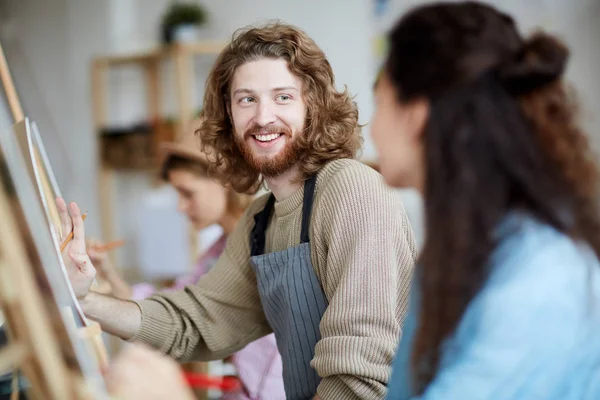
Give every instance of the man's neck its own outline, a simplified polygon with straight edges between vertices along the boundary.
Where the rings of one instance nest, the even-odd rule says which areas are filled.
[[[282,201],[286,199],[296,192],[302,185],[302,181],[299,181],[300,173],[298,166],[294,166],[282,174],[276,177],[265,177],[268,186],[274,195],[277,201]]]
[[[225,234],[229,234],[233,232],[241,215],[233,215],[231,212],[227,212],[225,216],[221,219],[218,224],[222,227],[224,235]]]

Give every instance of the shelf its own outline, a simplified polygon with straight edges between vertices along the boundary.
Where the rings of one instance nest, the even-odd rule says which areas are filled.
[[[207,42],[185,43],[179,43],[161,46],[156,48],[144,51],[104,56],[94,58],[94,63],[98,65],[107,66],[116,66],[128,64],[143,64],[148,62],[167,58],[177,54],[190,55],[216,55],[226,46],[226,42],[208,41]]]
[[[91,76],[92,102],[95,132],[99,153],[99,185],[101,219],[103,240],[110,241],[115,240],[114,208],[117,203],[116,178],[119,173],[130,171],[148,171],[156,174],[156,184],[161,184],[158,173],[158,150],[161,143],[175,141],[183,135],[195,113],[194,99],[195,79],[197,56],[217,56],[228,43],[221,41],[201,41],[193,43],[176,43],[142,51],[129,53],[105,55],[94,58],[91,64]],[[148,135],[141,134],[114,136],[101,134],[115,129],[110,126],[108,111],[110,85],[107,77],[112,67],[130,66],[139,67],[144,74],[146,88],[145,93],[148,114],[144,119],[152,128],[152,133]],[[168,123],[164,120],[163,99],[164,72],[163,62],[168,60],[173,62],[172,76],[176,95],[177,109],[174,120]],[[192,260],[196,257],[196,236],[190,234],[190,249]],[[136,160],[126,159],[136,156]],[[130,127],[124,127],[125,132]],[[110,256],[114,258],[114,252]]]

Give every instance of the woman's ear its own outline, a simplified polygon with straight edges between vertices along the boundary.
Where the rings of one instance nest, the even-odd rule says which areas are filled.
[[[408,107],[407,114],[409,120],[409,124],[408,124],[411,128],[409,133],[414,140],[420,140],[424,133],[424,130],[427,124],[429,118],[430,106],[430,102],[425,98],[414,99],[408,106],[405,105],[404,107]]]

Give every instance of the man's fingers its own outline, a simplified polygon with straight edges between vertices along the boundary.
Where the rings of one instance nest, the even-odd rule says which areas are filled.
[[[69,211],[72,219],[74,236],[73,237],[73,243],[72,247],[76,248],[80,252],[85,252],[85,236],[83,220],[81,214],[80,210],[76,203],[73,202],[69,204]]]
[[[61,222],[61,240],[64,240],[67,235],[71,232],[72,228],[72,222],[65,201],[61,198],[56,198],[56,204],[58,209]]]

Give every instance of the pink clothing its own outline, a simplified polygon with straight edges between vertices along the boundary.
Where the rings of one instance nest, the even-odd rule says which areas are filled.
[[[230,393],[223,395],[222,400],[286,400],[282,375],[283,375],[281,357],[278,351],[274,334],[270,334],[249,344],[243,349],[233,355],[233,363],[238,371],[238,375],[243,387],[241,392]]]
[[[270,334],[249,344],[243,349],[232,355],[232,360],[243,387],[242,391],[238,392],[225,394],[221,399],[225,400],[274,400],[285,399],[285,394],[282,375],[282,364],[281,357],[278,351],[274,334]],[[172,287],[160,290],[165,291],[179,290],[194,284],[215,264],[225,247],[227,240],[227,236],[223,235],[198,259],[195,269],[188,275],[178,278]],[[134,300],[140,300],[150,296],[157,291],[155,287],[147,283],[140,283],[132,287]]]

